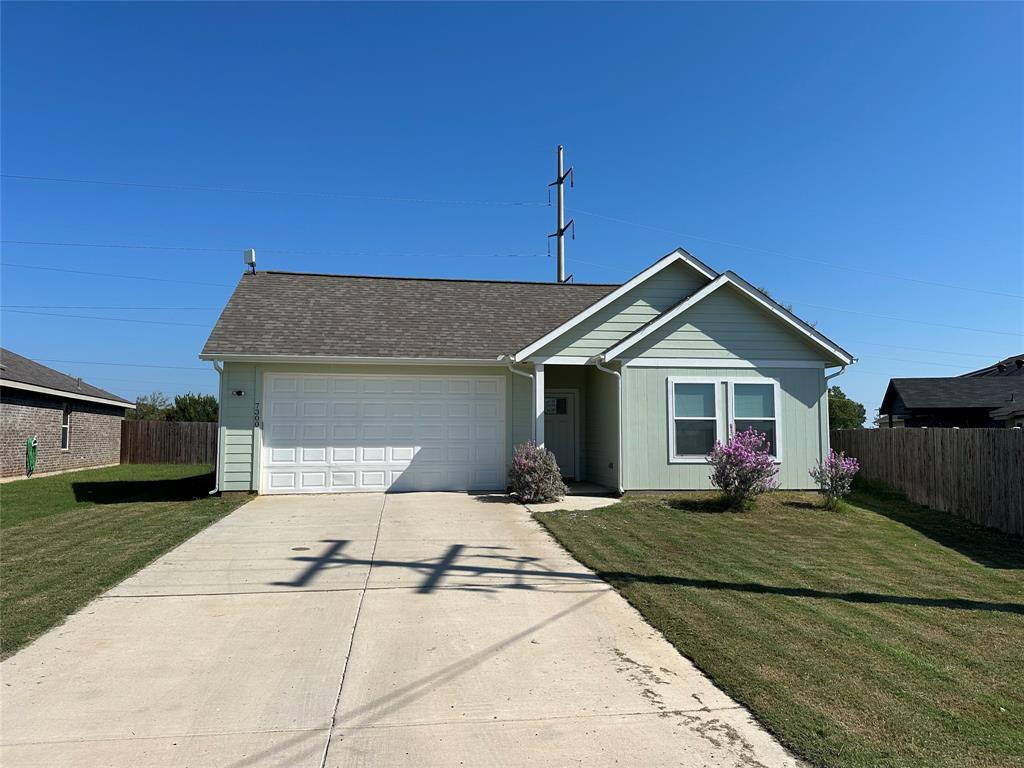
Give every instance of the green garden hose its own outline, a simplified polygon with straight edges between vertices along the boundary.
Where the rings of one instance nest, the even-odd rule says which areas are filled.
[[[29,437],[26,442],[26,475],[31,476],[35,470],[37,459],[37,440],[33,437]]]

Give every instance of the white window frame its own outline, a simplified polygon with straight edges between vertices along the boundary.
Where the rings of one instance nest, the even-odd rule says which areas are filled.
[[[783,454],[781,397],[780,399],[781,385],[777,380],[763,377],[739,377],[725,379],[728,391],[727,417],[728,435],[735,434],[735,384],[768,384],[773,386],[774,414],[775,431],[774,458],[777,464],[781,463]],[[746,421],[755,419],[740,419]]]
[[[781,385],[778,380],[764,377],[739,377],[715,376],[713,377],[667,377],[667,399],[668,463],[673,464],[708,464],[707,457],[700,455],[676,456],[675,451],[675,384],[713,384],[715,393],[715,405],[716,439],[724,444],[735,431],[735,384],[770,384],[773,388],[775,433],[774,460],[777,465],[782,463],[783,452],[781,396]],[[726,394],[723,402],[723,386]]]
[[[71,418],[72,408],[69,402],[62,403],[61,424],[61,445],[60,450],[63,452],[69,452],[71,448],[70,442],[71,426]]]
[[[717,441],[723,441],[723,430],[722,389],[723,379],[719,377],[667,377],[668,415],[668,460],[670,464],[707,464],[707,455],[676,455],[675,446],[675,424],[676,420],[675,409],[675,393],[674,388],[676,384],[711,384],[714,390],[715,404],[715,436]],[[701,418],[695,417],[678,417],[687,420],[710,420],[710,417]]]

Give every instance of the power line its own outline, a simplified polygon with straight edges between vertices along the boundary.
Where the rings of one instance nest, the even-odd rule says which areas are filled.
[[[73,309],[96,310],[149,311],[165,310],[182,311],[219,311],[219,307],[201,307],[145,306],[77,305],[44,305],[22,304],[2,304],[6,308],[31,309]]]
[[[906,281],[930,286],[956,290],[962,290],[1024,300],[1024,295],[982,288],[953,284],[838,264],[832,262],[793,255],[774,250],[704,237],[657,226],[650,225],[609,216],[586,210],[575,208],[576,213],[608,221],[671,234],[681,237],[702,241],[727,247],[757,252],[845,271]]]
[[[976,358],[983,359],[992,360],[995,355],[987,355],[975,353],[964,353],[933,349],[899,345],[884,344],[870,341],[853,339],[847,339],[847,341],[856,344],[865,344],[871,346],[875,346],[894,349],[898,349],[939,354],[951,356]]]
[[[963,370],[963,366],[949,363],[939,363],[931,361],[921,361],[902,358],[893,358],[871,354],[863,356],[870,360],[884,360],[916,365],[922,365],[936,367],[952,368],[958,370]]]
[[[126,279],[172,283],[217,287],[234,287],[229,284],[216,283],[144,276],[78,270],[7,262],[3,262],[0,266],[14,268],[39,270],[75,274]]]
[[[403,253],[399,252],[383,253],[368,251],[350,251],[323,249],[278,249],[260,247],[260,253],[266,253],[292,255],[310,255],[344,257],[381,258],[443,258],[466,259],[501,258],[540,258],[546,255],[538,253],[481,253],[475,254],[431,253]],[[148,250],[177,252],[181,251],[190,252],[237,254],[240,249],[225,247],[163,246],[139,244],[67,242],[23,240],[6,240],[0,240],[1,244],[111,249]]]
[[[2,307],[0,311],[39,316],[44,316],[60,318],[97,320],[106,321],[156,325],[179,326],[209,328],[209,324],[191,323],[185,323],[166,321],[158,321],[135,319],[69,314],[40,312]]]
[[[174,191],[222,192],[243,194],[309,198],[324,198],[424,204],[517,207],[548,207],[548,203],[527,201],[456,199],[448,199],[356,194],[331,191],[288,191],[217,186],[162,184],[122,181],[27,175],[3,173],[0,177],[14,180],[99,185]]]
[[[897,317],[824,305],[814,304],[797,300],[794,300],[794,304],[821,309],[876,318],[905,323],[913,323],[949,329],[961,330],[973,332],[1020,337],[1021,333],[985,329],[938,323],[908,318]]]
[[[213,367],[191,366],[179,366],[148,364],[133,364],[103,361],[88,361],[57,359],[34,358],[36,361],[68,364],[83,365],[93,365],[144,368],[170,369],[179,370],[192,370],[211,371]]]

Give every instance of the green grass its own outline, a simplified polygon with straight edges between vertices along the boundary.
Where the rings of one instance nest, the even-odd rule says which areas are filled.
[[[55,625],[89,601],[243,503],[245,497],[221,498],[207,495],[213,484],[212,467],[180,465],[124,465],[11,482],[0,486],[0,654],[5,657]]]
[[[838,514],[822,510],[813,494],[778,492],[763,497],[753,512],[727,513],[711,494],[629,497],[611,507],[585,512],[546,512],[535,515],[564,546],[621,592],[668,639],[800,756],[819,766],[865,767],[892,766],[1024,766],[1024,541],[976,527],[950,515],[915,505],[881,489],[861,487]]]

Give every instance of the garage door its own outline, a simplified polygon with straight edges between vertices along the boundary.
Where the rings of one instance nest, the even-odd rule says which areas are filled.
[[[362,491],[464,490],[493,490],[505,487],[505,381],[501,376],[392,376],[301,374],[267,374],[264,384],[263,431],[261,493],[302,493]]]

